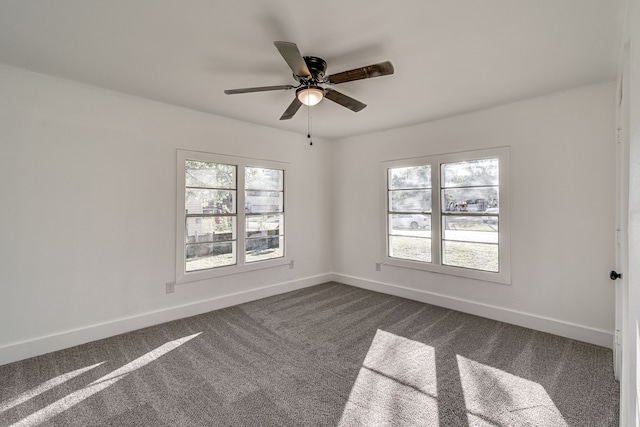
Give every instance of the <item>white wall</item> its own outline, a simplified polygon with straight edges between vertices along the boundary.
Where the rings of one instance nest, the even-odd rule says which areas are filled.
[[[607,275],[614,264],[615,185],[615,108],[614,83],[582,88],[425,124],[334,141],[332,152],[332,190],[334,194],[333,270],[337,279],[347,283],[441,305],[611,347],[614,324],[614,288]],[[380,213],[384,206],[379,163],[383,161],[500,146],[511,146],[511,286],[383,265],[380,272],[375,272],[375,262],[380,261],[383,225]]]
[[[315,137],[311,148],[304,135],[282,132],[21,71],[0,67],[0,299],[0,364],[184,316],[330,280],[329,219],[324,210],[329,204],[330,188],[328,183],[330,144]],[[165,294],[165,283],[175,280],[175,254],[176,152],[177,148],[290,162],[292,178],[288,191],[288,243],[296,268],[280,267],[177,286],[174,294]]]

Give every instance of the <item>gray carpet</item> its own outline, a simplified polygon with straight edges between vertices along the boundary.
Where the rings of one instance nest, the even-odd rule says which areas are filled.
[[[73,426],[308,426],[618,426],[618,385],[612,373],[612,352],[608,349],[409,300],[335,283],[329,283],[109,338],[0,367],[0,426],[16,425]]]

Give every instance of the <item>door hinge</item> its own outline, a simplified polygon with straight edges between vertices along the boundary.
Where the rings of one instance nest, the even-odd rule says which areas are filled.
[[[616,229],[616,244],[619,245],[621,244],[621,231],[620,229]]]
[[[620,330],[616,329],[614,335],[614,344],[618,345],[622,344],[620,342]]]
[[[619,144],[621,143],[621,133],[622,129],[621,128],[617,128],[616,131],[616,143]]]

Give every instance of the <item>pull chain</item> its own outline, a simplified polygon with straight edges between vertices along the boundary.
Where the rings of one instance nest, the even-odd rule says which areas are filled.
[[[310,146],[313,145],[311,134],[311,120],[310,109],[312,109],[308,106],[307,105],[308,117],[308,133],[307,137],[309,140],[310,144],[309,144]]]

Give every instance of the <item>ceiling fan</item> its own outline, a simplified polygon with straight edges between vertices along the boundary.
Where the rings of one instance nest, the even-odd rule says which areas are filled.
[[[367,105],[333,89],[320,86],[323,85],[333,85],[358,80],[393,74],[394,70],[392,63],[388,61],[342,72],[333,75],[325,76],[327,65],[326,61],[320,58],[312,56],[302,56],[296,44],[291,42],[281,41],[275,41],[274,44],[291,69],[295,80],[299,82],[298,86],[288,85],[281,85],[225,90],[225,94],[233,94],[268,91],[296,89],[296,96],[279,120],[291,119],[303,104],[310,106],[315,105],[325,98],[337,103],[355,112],[361,111]]]

